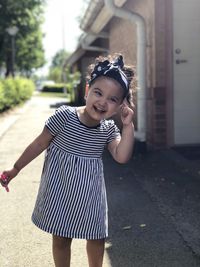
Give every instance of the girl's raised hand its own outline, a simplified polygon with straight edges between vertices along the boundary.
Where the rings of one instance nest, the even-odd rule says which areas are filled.
[[[124,100],[121,106],[121,119],[124,126],[127,125],[128,125],[133,122],[133,117],[134,113],[133,111],[128,105],[126,101],[127,100]]]

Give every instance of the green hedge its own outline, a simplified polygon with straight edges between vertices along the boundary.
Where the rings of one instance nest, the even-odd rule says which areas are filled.
[[[15,106],[23,102],[31,97],[35,87],[34,83],[30,80],[24,78],[20,78],[19,77],[15,78],[9,78],[0,80],[0,112]]]
[[[64,91],[64,84],[57,84],[53,85],[44,85],[41,91],[44,92],[48,92],[63,93]]]

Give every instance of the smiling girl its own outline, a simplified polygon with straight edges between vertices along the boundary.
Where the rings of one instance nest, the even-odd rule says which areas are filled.
[[[108,235],[107,200],[103,169],[102,154],[106,146],[114,159],[120,163],[125,163],[131,158],[134,141],[133,110],[129,107],[130,101],[131,83],[133,75],[133,69],[124,66],[123,58],[120,54],[114,61],[109,58],[98,58],[95,65],[90,66],[89,80],[88,81],[89,89],[85,96],[86,102],[85,106],[76,107],[62,106],[56,110],[55,114],[48,119],[42,132],[25,150],[11,169],[3,172],[3,174],[8,179],[0,182],[4,187],[30,162],[46,149],[45,160],[41,177],[41,181],[35,207],[32,216],[33,223],[42,230],[52,234],[53,240],[53,256],[56,267],[70,267],[70,259],[71,243],[73,238],[87,239],[87,250],[89,267],[101,267],[103,262],[104,247],[105,239]],[[120,111],[122,126],[121,134],[111,117]]]

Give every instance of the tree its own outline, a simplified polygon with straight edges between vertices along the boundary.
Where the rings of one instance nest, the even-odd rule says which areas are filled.
[[[64,68],[64,63],[69,53],[62,49],[56,53],[52,60],[51,66],[49,70],[49,72],[48,79],[52,80],[58,83],[63,83],[65,84],[64,89],[65,94],[67,90],[68,94],[70,94],[71,99],[71,103],[75,101],[75,89],[80,82],[80,76],[81,78],[80,72],[70,73],[69,68],[67,67]]]
[[[49,75],[48,75],[50,80],[55,80],[53,81],[60,83],[58,82],[63,82],[63,65],[65,60],[69,54],[68,52],[63,49],[61,49],[55,54],[52,60],[51,65],[49,71]]]
[[[49,68],[60,67],[62,68],[64,63],[64,62],[69,55],[69,53],[63,49],[61,49],[61,50],[57,52],[54,56],[52,60],[51,67]]]
[[[52,80],[57,83],[61,83],[63,82],[62,75],[62,68],[58,67],[53,67],[55,68],[50,68],[48,76],[49,81],[50,80]]]
[[[44,51],[42,45],[42,36],[41,27],[43,20],[43,16],[44,0],[22,0],[18,1],[14,0],[1,0],[0,13],[0,66],[6,66],[6,76],[10,75],[11,71],[12,50],[11,45],[11,38],[6,31],[7,28],[11,26],[17,26],[19,30],[15,38],[16,42],[16,67],[18,71],[24,73],[28,75],[33,69],[43,66],[45,62],[44,57]]]

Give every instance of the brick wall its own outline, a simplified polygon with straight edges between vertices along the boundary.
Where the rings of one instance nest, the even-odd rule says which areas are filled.
[[[147,142],[155,146],[166,146],[166,66],[165,61],[166,61],[165,18],[165,0],[130,0],[125,4],[124,8],[131,10],[143,16],[146,22],[147,36],[147,43],[146,54],[147,64],[146,68],[147,74],[147,118]],[[121,52],[125,55],[125,59],[128,64],[137,64],[136,59],[136,25],[132,24],[128,21],[118,18],[113,18],[110,25],[110,53]]]
[[[167,117],[166,104],[167,98],[166,89],[167,91],[166,84],[167,69],[166,58],[166,50],[167,52],[166,43],[166,4],[167,0],[155,0],[155,33],[156,31],[155,40],[155,48],[156,52],[155,63],[155,69],[156,77],[153,88],[153,130],[153,142],[156,146],[163,147],[167,145]]]
[[[126,21],[119,18],[114,18],[111,25],[110,30],[110,52],[111,54],[116,53],[120,53],[124,54],[125,60],[127,64],[136,65],[136,42],[135,37],[136,33],[136,29],[134,25],[131,25],[129,21]]]
[[[152,136],[151,140],[150,140],[153,145],[157,147],[162,147],[166,146],[166,88],[164,87],[155,87],[154,90],[154,95],[152,103],[152,116],[153,114],[152,121]]]

